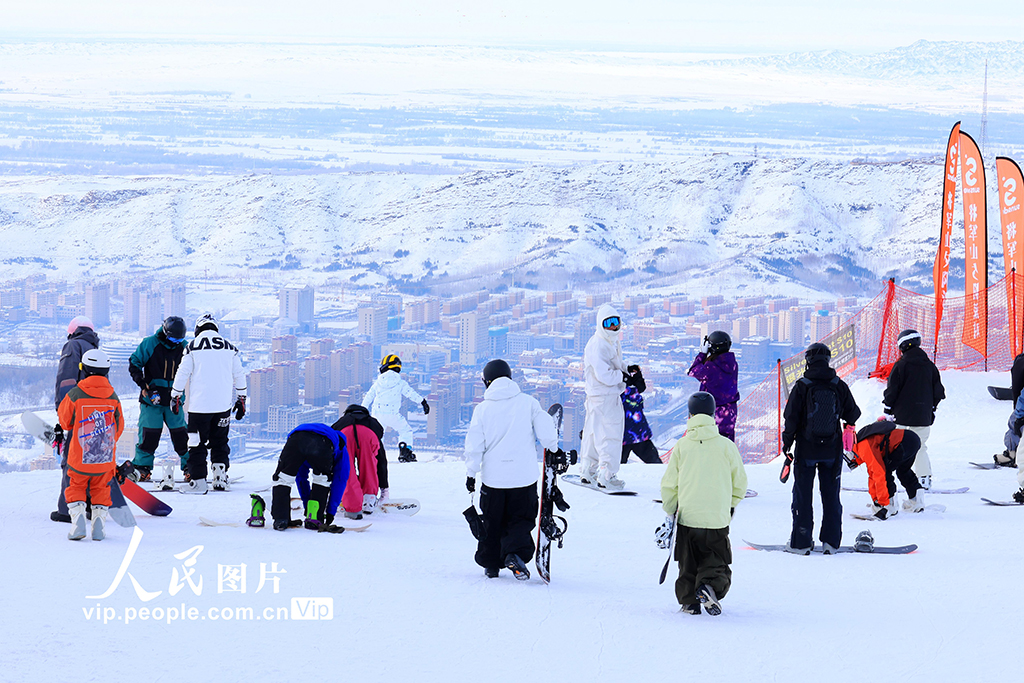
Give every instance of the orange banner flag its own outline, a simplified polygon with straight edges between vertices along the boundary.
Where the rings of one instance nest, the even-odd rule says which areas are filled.
[[[987,291],[987,204],[985,188],[985,172],[980,150],[971,136],[960,130],[960,175],[964,214],[965,244],[965,316],[962,340],[964,344],[973,348],[986,358],[988,354],[987,345],[988,312]]]
[[[935,304],[935,322],[934,338],[937,349],[940,328],[948,286],[952,226],[953,228],[957,175],[957,166],[959,159],[959,121],[952,128],[947,145],[944,171],[939,244],[933,267],[933,280]]]
[[[1010,332],[1011,347],[1014,356],[1022,352],[1022,329],[1024,329],[1024,286],[1020,286],[1021,278],[1024,274],[1024,204],[1021,199],[1024,195],[1024,180],[1020,167],[1012,159],[1005,157],[997,157],[996,161],[999,201],[999,209],[1002,231],[1005,269],[1008,277],[1012,271],[1018,276],[1007,279],[1008,313],[1012,322]]]

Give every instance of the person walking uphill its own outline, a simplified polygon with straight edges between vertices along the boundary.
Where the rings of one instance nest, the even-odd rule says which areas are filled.
[[[138,474],[137,481],[150,481],[156,451],[165,423],[168,428],[173,447],[179,458],[181,468],[185,472],[188,454],[188,437],[184,414],[171,412],[171,387],[186,346],[185,340],[186,326],[182,318],[173,315],[164,320],[160,329],[154,334],[143,339],[129,360],[129,372],[133,380],[140,388],[139,403],[138,439],[132,464]],[[166,488],[173,488],[173,467],[170,476]]]
[[[713,419],[716,405],[711,393],[697,392],[688,400],[689,418],[685,434],[672,449],[661,484],[663,508],[668,516],[658,533],[659,545],[670,538],[672,526],[676,525],[675,557],[679,565],[679,575],[675,584],[675,595],[684,612],[699,615],[702,602],[709,615],[721,614],[720,599],[726,595],[730,587],[732,554],[729,539],[729,525],[736,506],[745,498],[747,478],[737,446],[720,432]]]
[[[828,364],[832,353],[826,345],[814,342],[805,351],[806,368],[803,376],[792,388],[784,410],[783,451],[787,461],[791,462],[794,480],[792,505],[793,527],[787,551],[807,555],[813,548],[812,533],[814,524],[812,500],[814,479],[817,472],[823,511],[819,538],[823,544],[825,554],[834,553],[841,543],[842,529],[842,508],[840,500],[840,480],[843,461],[842,423],[853,426],[861,414],[848,387]]]
[[[596,481],[599,486],[622,491],[625,483],[616,476],[619,470],[624,431],[625,415],[621,397],[626,388],[629,372],[623,360],[620,340],[621,318],[610,304],[603,304],[598,308],[596,333],[588,342],[584,350],[585,404],[585,418],[580,457],[581,481],[587,484]]]
[[[481,481],[480,501],[483,529],[475,555],[475,562],[484,568],[487,578],[497,578],[501,566],[510,569],[518,580],[527,580],[530,575],[526,565],[532,558],[536,549],[533,531],[539,513],[538,482],[540,472],[536,442],[549,451],[558,451],[558,438],[554,422],[535,398],[523,393],[512,379],[511,369],[504,360],[496,359],[487,363],[483,370],[484,398],[474,409],[465,443],[465,456],[467,471],[466,487],[471,494],[475,491],[477,473]]]
[[[100,340],[94,329],[91,320],[84,316],[77,316],[70,321],[67,330],[67,340],[62,349],[56,376],[54,406],[58,409],[65,395],[77,385],[86,375],[81,368],[81,361],[84,353],[99,346]],[[65,441],[57,456],[62,467],[61,489],[58,496],[57,509],[50,514],[50,520],[60,522],[71,522],[65,498],[65,492],[69,482],[67,471],[67,450],[69,443]],[[63,439],[63,432],[59,424],[54,428],[59,439]]]
[[[730,440],[735,441],[735,426],[737,418],[737,404],[739,400],[738,385],[738,367],[735,356],[731,351],[731,338],[723,331],[713,331],[705,338],[706,350],[698,353],[688,371],[688,375],[700,381],[700,390],[711,393],[716,403],[715,421],[721,434]]]
[[[884,411],[894,416],[897,427],[915,432],[920,439],[921,445],[913,469],[925,491],[931,488],[932,470],[926,444],[938,404],[946,397],[938,369],[921,348],[922,337],[917,331],[908,329],[901,332],[897,340],[901,355],[892,368],[883,397]]]
[[[180,411],[186,386],[190,387],[187,425],[189,453],[188,470],[189,480],[181,489],[182,493],[207,494],[207,452],[212,464],[214,490],[227,490],[229,486],[227,477],[230,449],[228,445],[231,411],[238,421],[245,415],[246,390],[246,376],[242,367],[239,350],[219,334],[216,321],[210,313],[200,315],[195,324],[195,338],[187,347],[174,379],[171,392],[171,410],[176,414]]]

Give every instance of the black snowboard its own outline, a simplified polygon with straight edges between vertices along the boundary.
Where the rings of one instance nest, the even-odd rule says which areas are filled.
[[[1005,387],[988,386],[988,391],[992,397],[998,400],[1012,401],[1013,397],[1011,388]]]
[[[915,552],[918,547],[915,543],[908,545],[892,547],[880,546],[874,546],[873,550],[869,552],[864,552],[858,551],[852,546],[842,546],[837,549],[838,553],[882,554],[907,554]],[[747,545],[755,550],[770,551],[785,551],[787,545],[768,545],[752,543],[744,540]],[[822,546],[818,545],[812,550],[812,554],[822,554]]]
[[[550,559],[552,542],[557,543],[558,547],[562,547],[562,537],[567,528],[567,522],[564,517],[554,514],[555,507],[562,512],[570,508],[557,485],[557,474],[564,473],[568,463],[557,463],[553,461],[553,454],[545,449],[540,499],[540,512],[538,528],[537,549],[535,564],[539,575],[546,583],[550,583]],[[562,431],[563,407],[556,402],[547,411],[554,420],[560,443]]]

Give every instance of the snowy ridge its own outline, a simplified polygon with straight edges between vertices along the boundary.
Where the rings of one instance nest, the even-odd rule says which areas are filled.
[[[65,276],[118,274],[126,270],[175,269],[194,276],[207,269],[232,276],[258,268],[286,268],[312,282],[350,281],[355,285],[434,284],[438,279],[465,278],[487,284],[487,277],[543,286],[571,280],[586,287],[617,278],[618,285],[682,288],[686,291],[777,292],[877,293],[880,279],[898,273],[901,284],[928,290],[936,242],[942,165],[929,162],[859,164],[715,156],[670,163],[601,164],[566,168],[540,167],[449,176],[366,174],[310,176],[102,177],[4,178],[0,183],[0,237],[6,246],[2,260],[13,277],[46,267]],[[993,274],[998,271],[998,249],[992,246]],[[998,226],[991,227],[992,243],[997,242]]]

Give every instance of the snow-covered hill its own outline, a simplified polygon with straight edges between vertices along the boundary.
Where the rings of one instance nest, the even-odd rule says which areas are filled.
[[[222,177],[6,177],[0,180],[0,238],[5,246],[1,260],[13,277],[46,268],[65,277],[118,275],[130,271],[158,269],[194,276],[207,271],[224,275],[284,268],[312,282],[343,281],[354,285],[431,284],[453,278],[550,286],[570,281],[587,288],[615,278],[617,287],[661,287],[685,293],[717,292],[876,293],[883,278],[894,273],[901,283],[927,292],[936,241],[942,166],[936,163],[853,164],[716,156],[669,163],[600,164],[562,168],[540,167],[452,176],[377,174]],[[999,252],[997,225],[990,230],[991,252]]]

